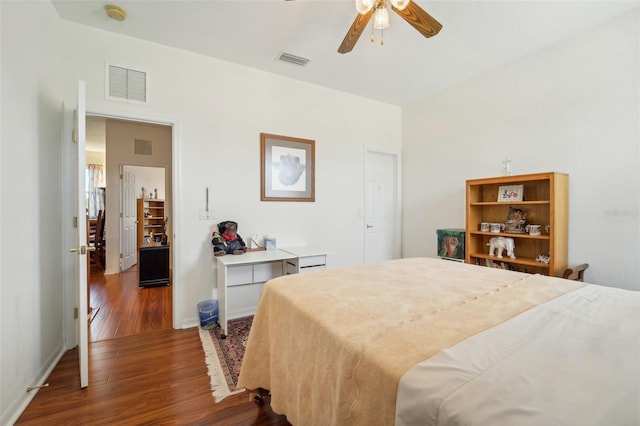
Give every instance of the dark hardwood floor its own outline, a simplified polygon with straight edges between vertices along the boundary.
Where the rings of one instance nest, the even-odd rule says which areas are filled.
[[[97,311],[91,320],[89,354],[89,387],[80,390],[77,350],[73,349],[66,352],[47,380],[49,386],[40,390],[18,420],[15,425],[115,425],[289,425],[285,417],[274,414],[267,403],[261,407],[250,401],[247,392],[229,397],[216,404],[211,393],[203,352],[197,328],[173,331],[171,321],[171,286],[138,289],[137,271],[133,270],[117,275],[105,276],[93,269],[90,280],[91,305]]]
[[[119,274],[104,275],[101,271],[92,266],[90,276],[90,305],[96,312],[90,323],[89,334],[89,340],[93,342],[118,337],[128,336],[155,330],[172,329],[172,286],[164,286],[139,288],[137,265],[129,270]]]

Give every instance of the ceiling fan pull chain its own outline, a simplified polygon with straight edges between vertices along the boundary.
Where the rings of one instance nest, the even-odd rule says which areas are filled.
[[[384,31],[385,30],[381,29],[381,38],[380,42],[381,46],[384,45]]]
[[[375,41],[374,30],[374,25],[372,20],[371,25],[371,34],[370,41],[373,43]]]

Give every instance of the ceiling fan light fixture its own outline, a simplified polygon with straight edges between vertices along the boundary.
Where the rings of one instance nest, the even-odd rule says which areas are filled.
[[[389,15],[386,7],[382,7],[377,9],[374,14],[374,18],[373,27],[376,29],[383,29],[388,28],[390,24],[389,21]]]
[[[356,0],[356,6],[362,5],[367,7],[362,10],[369,10],[364,14],[358,14],[349,29],[338,49],[338,53],[344,54],[351,51],[367,25],[371,22],[372,34],[371,41],[375,40],[373,34],[375,29],[379,29],[381,38],[381,44],[384,44],[383,35],[383,30],[389,26],[389,14],[386,7],[387,0]],[[432,37],[438,34],[442,28],[441,24],[418,5],[415,1],[409,0],[388,0],[391,5],[393,12],[409,24],[422,35],[426,38]],[[373,2],[373,7],[369,9],[370,2]]]
[[[411,0],[390,0],[393,7],[399,10],[403,10],[407,7]]]
[[[374,4],[374,0],[355,0],[356,10],[357,8],[358,13],[362,14],[366,14],[368,12],[373,8]]]

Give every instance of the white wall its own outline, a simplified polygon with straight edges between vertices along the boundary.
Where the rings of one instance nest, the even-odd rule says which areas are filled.
[[[61,231],[62,174],[60,169],[61,157],[61,111],[62,93],[58,76],[50,70],[57,61],[57,48],[47,45],[58,31],[57,22],[47,19],[49,5],[42,12],[35,7],[31,16],[9,13],[3,1],[0,7],[1,94],[0,201],[0,424],[10,424],[11,414],[22,409],[26,403],[26,387],[41,384],[48,375],[48,368],[54,365],[63,349],[63,297],[62,272]],[[23,25],[30,18],[39,25]]]
[[[66,253],[73,238],[70,224],[70,209],[59,200],[71,197],[72,177],[68,170],[73,161],[69,139],[72,112],[79,79],[87,81],[87,110],[177,124],[174,142],[175,200],[174,279],[176,326],[197,324],[197,302],[213,296],[215,281],[210,237],[215,221],[199,220],[199,210],[203,207],[205,186],[210,188],[210,203],[217,220],[233,219],[239,222],[240,235],[269,234],[277,237],[278,245],[309,244],[328,250],[328,267],[362,263],[364,145],[399,153],[401,129],[400,108],[193,54],[61,21],[49,2],[4,2],[0,3],[2,56],[1,247],[1,367],[0,424],[9,423],[28,401],[25,387],[40,383],[63,350],[65,333],[73,337],[73,321],[64,303],[73,299],[73,262]],[[316,203],[260,202],[260,131],[316,140]],[[149,106],[134,105],[104,100],[104,62],[148,71],[151,81]],[[329,232],[349,243],[336,245]]]
[[[590,263],[585,279],[590,282],[631,289],[640,289],[638,254],[640,250],[640,200],[639,17],[637,11],[614,20],[596,29],[578,35],[411,105],[403,108],[403,249],[403,256],[436,255],[436,229],[448,227],[465,227],[465,179],[500,176],[503,160],[508,156],[515,174],[554,171],[569,173],[570,179],[569,264]]]
[[[142,194],[142,188],[145,188],[146,198],[148,198],[150,194],[154,194],[157,188],[157,199],[164,200],[165,196],[165,168],[155,167],[133,166],[131,170],[135,173],[136,179],[136,190],[137,198],[141,198]]]
[[[106,159],[105,152],[91,151],[86,151],[86,164],[96,164],[103,165],[103,167],[106,163]]]

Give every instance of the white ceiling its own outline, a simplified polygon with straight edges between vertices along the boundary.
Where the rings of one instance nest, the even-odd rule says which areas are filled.
[[[509,62],[638,7],[639,1],[549,0],[543,1],[415,0],[418,4],[444,26],[439,34],[429,39],[422,37],[414,28],[390,11],[391,25],[384,33],[385,46],[370,42],[370,24],[365,30],[352,52],[342,55],[336,51],[356,16],[353,0],[258,0],[140,1],[51,0],[62,19],[190,51],[400,106],[424,97],[505,63]],[[110,2],[126,9],[127,17],[123,23],[107,18],[103,7]],[[282,51],[311,59],[305,68],[276,60]]]

